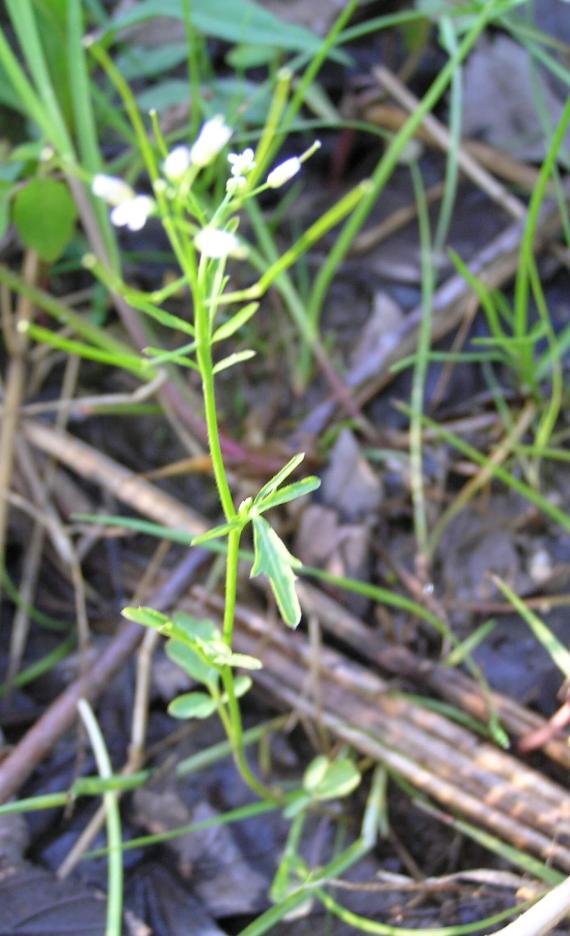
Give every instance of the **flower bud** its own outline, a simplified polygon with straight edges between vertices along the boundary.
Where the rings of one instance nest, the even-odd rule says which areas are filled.
[[[228,179],[226,183],[226,191],[228,195],[234,195],[238,194],[244,190],[247,185],[247,181],[245,177],[237,175],[239,176],[233,176]]]
[[[277,165],[267,176],[266,184],[270,188],[279,188],[284,185],[300,171],[301,167],[301,160],[297,157],[292,157]]]
[[[189,168],[192,162],[190,148],[184,145],[180,145],[172,149],[163,162],[162,167],[165,176],[172,182],[177,182],[183,177]]]
[[[236,235],[228,231],[218,229],[212,226],[208,226],[199,231],[194,240],[195,245],[200,252],[206,257],[214,259],[223,259],[230,256],[242,258],[246,255],[246,252]]]
[[[223,115],[217,115],[204,123],[196,140],[190,150],[190,159],[192,164],[200,168],[209,165],[228,142],[232,135],[232,131],[225,123]]]

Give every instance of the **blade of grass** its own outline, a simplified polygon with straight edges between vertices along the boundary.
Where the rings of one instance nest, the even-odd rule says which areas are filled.
[[[103,350],[63,336],[30,322],[26,330],[30,337],[41,343],[46,344],[70,354],[90,360],[94,360],[129,371],[142,379],[149,379],[156,375],[151,362],[131,354],[127,355]]]
[[[68,32],[67,39],[67,48],[70,79],[70,88],[76,132],[80,154],[84,168],[93,175],[101,171],[102,163],[92,102],[90,77],[88,70],[83,42],[84,28],[84,17],[82,4],[72,2],[67,5]],[[102,200],[90,196],[90,204],[95,214],[104,244],[107,257],[112,268],[116,270],[119,266],[119,258],[116,238],[109,220],[107,208]]]
[[[475,922],[446,927],[408,928],[383,924],[353,912],[339,903],[324,889],[318,888],[314,893],[324,906],[343,922],[357,931],[372,934],[376,936],[464,936],[478,932],[494,926],[511,917],[529,904],[518,905],[499,912]]]
[[[64,160],[73,160],[74,156],[72,143],[54,90],[38,31],[35,17],[30,0],[6,0],[9,15],[22,49],[27,66],[35,82],[35,86],[51,128],[51,143]]]
[[[100,348],[118,356],[133,356],[132,348],[125,342],[121,341],[113,336],[108,329],[94,325],[84,316],[80,315],[48,293],[32,285],[4,266],[0,264],[0,281],[14,291],[30,300],[33,304],[47,313],[62,325],[70,326],[79,336]]]
[[[5,36],[4,32],[0,27],[0,62],[17,96],[31,120],[39,127],[45,136],[52,144],[58,141],[58,130],[47,113],[42,102],[15,56]]]
[[[443,812],[437,807],[425,800],[416,799],[416,806],[435,818],[476,842],[503,860],[516,867],[520,868],[531,877],[550,885],[555,885],[564,880],[564,875],[523,851],[508,844],[485,830]]]
[[[445,185],[435,233],[433,250],[435,256],[440,255],[442,251],[448,235],[458,187],[459,177],[458,151],[461,139],[462,117],[463,108],[462,101],[462,70],[459,64],[451,76],[449,98],[449,128],[451,145],[448,150],[447,155],[445,174]],[[441,42],[449,56],[457,55],[458,48],[456,31],[452,20],[447,16],[442,16],[440,23],[440,30]]]
[[[490,479],[503,462],[507,460],[511,454],[513,447],[527,431],[533,420],[536,410],[534,404],[530,403],[524,408],[516,421],[503,440],[486,459],[482,470],[467,482],[439,518],[433,529],[428,542],[428,556],[432,558],[441,541],[444,532],[453,518],[464,508],[475,495]]]
[[[570,98],[569,96],[557,126],[534,188],[528,210],[527,219],[521,240],[520,259],[515,284],[514,307],[514,337],[524,337],[528,331],[529,288],[531,273],[535,268],[533,248],[540,210],[547,193],[547,187],[561,146],[570,122]],[[532,360],[527,362],[528,367],[532,369]],[[551,326],[548,318],[547,323]]]
[[[15,675],[11,683],[12,686],[20,688],[32,682],[52,669],[61,661],[67,657],[75,646],[77,642],[75,636],[71,636],[43,657],[19,672]],[[7,694],[8,686],[5,682],[0,685],[0,698]]]
[[[23,600],[16,586],[11,578],[5,570],[0,570],[0,580],[2,588],[18,608],[22,607],[30,618],[43,627],[49,630],[57,632],[68,631],[72,625],[61,621],[50,616],[38,610]]]
[[[459,46],[456,53],[451,56],[424,96],[417,110],[408,119],[402,128],[394,137],[387,151],[379,161],[372,175],[369,192],[364,196],[346,222],[338,235],[316,277],[307,312],[308,319],[313,333],[318,334],[321,311],[328,291],[339,265],[344,258],[355,238],[378,199],[380,194],[397,164],[406,146],[419,127],[424,117],[435,105],[445,91],[457,68],[472,48],[481,32],[492,19],[496,11],[497,1],[486,4]],[[305,363],[305,376],[307,378],[311,362],[308,358]]]
[[[423,420],[424,424],[430,428],[443,440],[475,463],[484,467],[488,467],[490,474],[521,495],[564,529],[570,533],[570,516],[542,495],[501,466],[489,464],[489,458],[456,435],[424,415]],[[409,408],[404,404],[399,406],[405,412],[409,412]]]
[[[432,303],[435,284],[435,273],[432,250],[429,215],[425,189],[418,165],[412,161],[410,169],[417,206],[421,256],[421,295],[422,315],[419,327],[410,401],[410,421],[409,436],[410,458],[410,483],[413,506],[414,526],[418,554],[425,562],[427,558],[428,536],[427,518],[423,480],[423,453],[422,420],[426,379],[428,370],[428,356],[430,351],[432,324]]]
[[[503,594],[527,624],[538,641],[564,675],[565,679],[570,680],[570,652],[544,623],[524,602],[510,587],[510,586],[497,575],[493,575],[492,579]]]
[[[110,791],[103,794],[103,800],[105,805],[108,843],[109,847],[108,866],[108,894],[106,924],[106,936],[121,936],[122,930],[123,872],[121,848],[122,844],[121,822],[117,796],[116,792]],[[88,735],[93,750],[100,776],[106,780],[112,777],[112,767],[102,733],[89,703],[81,698],[78,702],[78,710]]]

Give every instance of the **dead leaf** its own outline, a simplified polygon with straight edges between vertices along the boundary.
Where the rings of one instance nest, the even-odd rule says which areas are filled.
[[[558,123],[564,106],[564,99],[560,98],[533,63],[526,49],[505,35],[485,36],[480,39],[465,66],[463,106],[463,133],[470,137],[481,137],[488,143],[522,160],[541,161],[545,154],[545,134],[537,109],[537,89],[552,127]],[[570,153],[570,134],[567,134],[564,147]]]
[[[231,827],[221,824],[204,830],[191,832],[165,843],[165,847],[176,856],[179,874],[192,882],[192,892],[212,917],[256,913],[267,906],[267,894],[273,869],[269,866],[267,878],[260,874],[252,865],[242,851]],[[137,790],[134,799],[137,823],[152,833],[216,818],[220,813],[205,800],[190,810],[175,789],[145,789]]]
[[[373,520],[382,499],[382,487],[379,477],[361,454],[359,445],[353,433],[343,428],[331,452],[329,465],[323,476],[321,495],[324,503],[334,508],[344,520],[353,521],[364,519]]]

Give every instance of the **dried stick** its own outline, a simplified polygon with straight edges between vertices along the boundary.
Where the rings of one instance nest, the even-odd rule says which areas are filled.
[[[297,584],[300,601],[305,612],[317,616],[323,628],[356,652],[365,660],[376,664],[383,670],[397,676],[402,676],[426,685],[438,695],[481,721],[488,720],[492,708],[506,729],[516,737],[524,737],[530,732],[547,728],[549,724],[547,720],[507,697],[497,692],[486,693],[475,680],[459,671],[417,656],[405,647],[387,645],[377,633],[367,626],[336,601],[305,580]],[[563,740],[549,737],[541,750],[553,760],[570,770],[570,748]]]
[[[457,153],[457,160],[458,164],[466,175],[493,200],[515,219],[522,219],[526,214],[526,205],[514,196],[472,157],[460,144]],[[412,113],[416,111],[420,103],[417,99],[391,71],[382,65],[374,69],[374,73],[381,86],[400,104]],[[452,139],[447,129],[431,113],[424,117],[422,122],[430,135],[440,147],[446,151],[450,150],[452,146]]]
[[[130,775],[140,768],[144,760],[144,748],[148,719],[148,704],[152,671],[152,660],[160,639],[158,631],[150,630],[145,632],[138,653],[131,735],[131,741],[127,761],[120,772],[122,776]],[[103,826],[106,816],[106,804],[102,803],[83,830],[57,871],[57,876],[62,880],[72,872]],[[147,584],[154,580],[170,546],[164,539],[159,545],[130,603],[132,605],[142,604],[145,600],[147,591]],[[120,798],[121,792],[116,795]]]
[[[16,747],[0,765],[0,804],[12,796],[27,779],[36,767],[75,720],[77,715],[77,703],[81,697],[91,701],[99,695],[138,647],[144,635],[144,630],[140,625],[130,622],[123,625],[95,661],[89,672],[77,679],[56,699],[20,741]],[[179,596],[181,588],[185,588],[199,566],[204,560],[204,550],[194,550],[186,555],[169,579],[151,599],[152,605],[159,610],[165,610]]]
[[[570,878],[554,888],[533,906],[523,913],[520,917],[503,928],[495,932],[495,936],[546,936],[570,911]]]
[[[367,669],[344,658],[337,652],[325,647],[322,653],[322,724],[339,738],[353,745],[362,753],[380,760],[415,786],[449,808],[454,809],[513,844],[570,871],[570,797],[564,789],[442,716],[394,694],[385,682]],[[263,656],[264,668],[256,676],[257,683],[266,689],[274,699],[315,720],[319,717],[319,705],[303,692],[311,651],[307,641],[300,633],[288,634],[269,626],[264,616],[240,607],[237,613],[241,626],[236,635],[240,651]],[[219,608],[222,599],[207,594],[204,589],[194,589],[196,597],[186,605],[196,613],[204,603]]]
[[[349,257],[359,256],[370,251],[409,223],[417,216],[419,204],[415,201],[397,209],[386,218],[376,224],[368,227],[355,238],[348,253]],[[440,199],[445,189],[445,183],[441,182],[429,188],[425,194],[426,205],[430,205]]]
[[[19,409],[24,393],[26,368],[25,363],[27,347],[26,325],[31,319],[33,312],[32,304],[25,296],[21,296],[18,303],[13,331],[7,338],[7,345],[11,352],[6,381],[3,414],[0,438],[0,568],[4,568],[4,561],[8,512],[8,504],[6,496],[11,484],[15,450],[15,444],[19,420]],[[24,257],[23,276],[26,282],[33,282],[37,275],[39,264],[37,253],[29,252]],[[7,301],[8,297],[3,293],[2,298]],[[9,317],[4,313],[4,321]]]
[[[537,182],[539,171],[535,167],[519,161],[509,154],[481,141],[463,137],[461,145],[464,151],[473,157],[485,169],[507,182],[515,185],[528,194],[532,194]],[[408,110],[389,104],[373,102],[364,102],[358,113],[359,118],[376,125],[394,131],[399,131],[409,118]],[[428,127],[424,124],[419,127],[416,137],[429,145],[439,145],[430,133]]]
[[[26,421],[23,425],[25,436],[36,447],[53,457],[84,478],[103,486],[119,500],[155,521],[169,527],[187,530],[190,535],[197,535],[208,529],[205,521],[194,511],[112,459],[69,434],[52,429],[38,422]]]

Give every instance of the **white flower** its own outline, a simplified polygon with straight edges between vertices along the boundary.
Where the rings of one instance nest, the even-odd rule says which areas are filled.
[[[195,245],[200,252],[205,256],[214,259],[221,259],[231,256],[242,258],[245,254],[244,248],[234,233],[209,226],[199,231],[194,240]]]
[[[232,134],[232,130],[226,125],[223,115],[217,115],[204,123],[196,140],[190,150],[190,158],[193,165],[201,168],[209,165],[228,142]]]
[[[255,155],[252,148],[246,148],[241,154],[231,153],[228,156],[228,161],[231,166],[231,172],[232,176],[237,177],[247,176],[256,166]]]
[[[107,204],[114,205],[119,205],[133,198],[135,194],[131,187],[120,178],[115,177],[103,174],[96,174],[92,181],[92,190],[94,194],[104,200]]]
[[[114,207],[110,215],[111,221],[115,226],[122,227],[126,227],[133,232],[141,230],[144,226],[149,217],[153,212],[155,203],[151,198],[145,195],[133,195],[133,197]]]
[[[92,182],[92,190],[95,195],[101,198],[108,204],[112,206],[112,210],[110,214],[111,222],[117,227],[126,227],[132,231],[140,231],[155,208],[155,202],[149,196],[137,194],[129,185],[119,178],[97,173]]]
[[[266,181],[267,186],[271,188],[278,188],[284,185],[300,171],[301,167],[301,160],[297,157],[292,157],[277,165],[269,174]]]
[[[170,180],[175,182],[181,179],[185,174],[192,163],[190,148],[184,145],[178,145],[167,156],[163,162],[162,166],[165,176]]]
[[[226,190],[227,194],[232,195],[238,194],[244,190],[247,185],[247,181],[245,177],[237,175],[239,176],[233,176],[227,180],[226,185]]]

